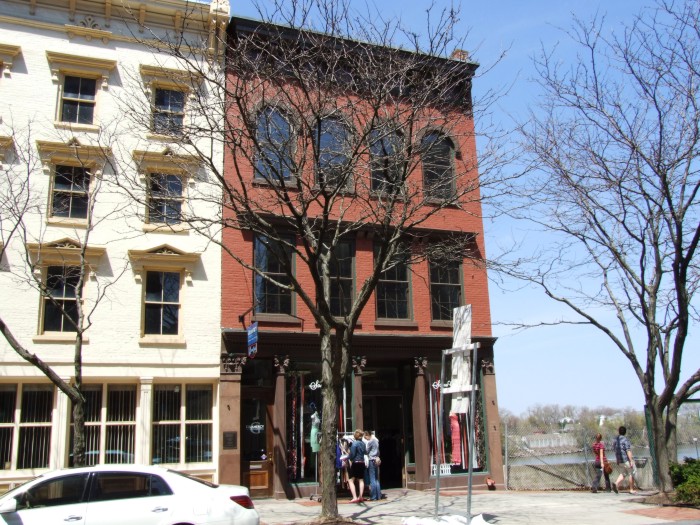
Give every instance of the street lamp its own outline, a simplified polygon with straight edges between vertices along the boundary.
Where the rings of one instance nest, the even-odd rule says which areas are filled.
[[[695,446],[696,452],[696,459],[700,459],[699,455],[698,454],[698,438],[696,437],[694,437],[693,440]]]

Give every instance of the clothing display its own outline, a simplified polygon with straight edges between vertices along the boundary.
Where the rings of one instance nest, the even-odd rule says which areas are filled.
[[[320,452],[320,441],[319,437],[320,421],[320,417],[316,411],[311,416],[310,444],[311,450],[313,452]]]
[[[451,413],[449,417],[450,421],[451,439],[452,447],[451,464],[462,464],[462,445],[460,425],[457,414]]]

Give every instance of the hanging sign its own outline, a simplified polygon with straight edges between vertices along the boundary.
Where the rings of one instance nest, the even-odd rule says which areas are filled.
[[[248,358],[254,358],[257,352],[258,336],[258,323],[253,321],[247,328]]]

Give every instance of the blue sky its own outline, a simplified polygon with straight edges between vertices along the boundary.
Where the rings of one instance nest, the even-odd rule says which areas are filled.
[[[495,362],[500,406],[519,415],[535,404],[549,404],[642,409],[643,401],[641,387],[629,363],[606,339],[591,328],[564,326],[537,329],[516,333],[498,323],[538,318],[543,320],[567,317],[568,311],[530,290],[503,290],[492,283],[490,289],[494,332],[498,337]],[[502,62],[474,82],[475,98],[486,89],[512,85],[508,95],[501,99],[494,116],[508,124],[513,116],[523,116],[534,101],[536,89],[530,80],[534,74],[531,59],[541,48],[552,49],[556,46],[558,55],[564,59],[575,61],[575,54],[561,30],[571,27],[572,14],[586,21],[596,14],[606,14],[606,26],[612,32],[650,2],[626,0],[496,0],[489,2],[464,0],[461,4],[461,25],[457,31],[468,35],[466,46],[485,71],[503,50],[509,49]],[[420,33],[424,32],[428,0],[383,0],[380,4],[385,15],[400,17],[404,25]],[[521,235],[509,221],[485,222],[487,251],[492,255],[513,236]],[[256,11],[249,0],[232,0],[232,15],[256,17]],[[362,10],[366,4],[375,5],[371,0],[353,0],[354,9]],[[435,0],[435,9],[458,4],[445,0]],[[699,367],[696,357],[692,368]],[[692,339],[685,353],[690,353]]]

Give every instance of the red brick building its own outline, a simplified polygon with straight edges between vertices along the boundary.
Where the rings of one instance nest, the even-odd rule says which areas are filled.
[[[502,464],[487,275],[479,260],[485,257],[473,123],[469,109],[471,80],[476,65],[457,60],[440,59],[437,68],[459,62],[461,80],[444,92],[458,95],[461,102],[427,109],[417,120],[421,128],[411,140],[427,149],[417,150],[403,185],[416,189],[396,207],[410,217],[425,216],[410,230],[416,246],[431,239],[469,238],[469,253],[445,263],[434,256],[404,260],[381,274],[376,289],[362,309],[352,340],[351,370],[340,394],[338,434],[360,428],[374,430],[380,441],[382,487],[431,488],[435,483],[436,462],[442,465],[441,486],[467,486],[468,438],[466,414],[454,413],[449,394],[441,407],[436,382],[440,377],[441,350],[452,348],[452,307],[472,304],[472,340],[480,343],[474,469],[477,487],[488,476],[502,483]],[[270,247],[255,229],[240,228],[241,206],[229,206],[224,216],[237,224],[223,231],[222,290],[223,345],[220,408],[222,439],[220,454],[220,481],[248,485],[253,495],[283,497],[307,496],[318,492],[318,416],[321,412],[319,329],[307,302],[254,274],[253,267],[286,283],[283,271],[270,255]],[[310,126],[294,105],[303,90],[293,80],[255,84],[254,75],[232,68],[229,72],[229,94],[241,93],[230,105],[230,123],[258,130],[256,147],[243,140],[227,149],[224,166],[228,186],[256,204],[251,212],[284,229],[290,218],[277,202],[281,186],[291,198],[318,190],[320,172],[348,158],[335,149],[341,127],[353,136],[363,133],[373,106],[356,93],[337,95],[333,111]],[[376,180],[389,172],[372,156],[380,143],[386,161],[388,145],[381,138],[356,155],[370,160],[356,162],[351,186],[330,209],[338,223],[366,222],[340,242],[334,254],[335,285],[329,307],[340,315],[372,272],[378,247],[371,211],[382,206],[382,195]],[[256,21],[234,18],[228,31],[233,43],[265,26]],[[301,263],[302,249],[294,260],[294,278],[312,297],[316,286],[308,266]],[[258,326],[257,354],[247,356],[247,327],[254,321]],[[263,165],[249,149],[278,148],[272,155],[278,166]],[[323,214],[323,192],[308,201],[308,216]],[[437,411],[443,411],[442,456],[437,459]],[[297,160],[308,155],[314,161],[282,163],[280,150]],[[432,196],[407,213],[416,194]],[[304,240],[291,232],[291,244],[298,249]],[[436,205],[437,200],[455,197],[450,206]],[[317,181],[294,187],[295,178]]]

